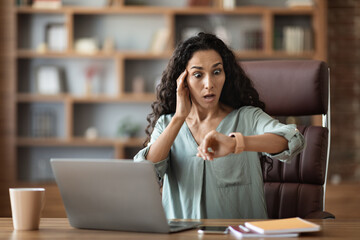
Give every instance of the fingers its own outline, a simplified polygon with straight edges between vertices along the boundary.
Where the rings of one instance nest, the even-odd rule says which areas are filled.
[[[187,72],[186,68],[183,73],[182,71],[182,73],[177,80],[177,91],[180,91],[186,87],[187,87],[186,80]]]
[[[185,69],[178,78],[177,80],[176,99],[176,111],[175,115],[182,118],[186,118],[190,112],[191,108],[190,91],[186,83],[187,70]]]
[[[205,160],[210,160],[211,162],[214,158],[214,150],[213,152],[212,148],[208,148],[206,153],[203,151],[201,146],[199,146],[198,149],[198,154],[197,152],[196,156],[200,157]]]
[[[203,158],[204,160],[208,160],[212,161],[214,159],[215,153],[214,148],[212,145],[217,133],[216,131],[212,131],[207,134],[202,142],[198,148],[198,151],[197,156]]]

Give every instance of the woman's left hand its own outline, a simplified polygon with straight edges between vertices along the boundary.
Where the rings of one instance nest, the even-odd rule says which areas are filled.
[[[213,159],[218,157],[222,157],[234,152],[235,147],[236,143],[235,138],[230,137],[218,132],[214,130],[213,130],[207,134],[202,142],[198,148],[198,151],[197,156],[202,158],[205,160],[213,160]]]

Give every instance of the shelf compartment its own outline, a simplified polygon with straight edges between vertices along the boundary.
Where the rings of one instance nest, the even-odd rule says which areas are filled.
[[[68,59],[38,58],[30,59],[18,59],[17,62],[18,66],[17,71],[18,77],[17,88],[17,92],[23,94],[35,94],[38,92],[36,86],[36,73],[40,66],[55,66],[60,72],[60,79],[62,88],[60,94],[67,94],[75,96],[91,96],[102,95],[115,96],[118,94],[117,89],[118,84],[117,80],[117,76],[115,72],[115,62],[107,59]],[[91,80],[87,80],[86,73],[90,67],[97,68],[96,72]],[[86,88],[89,83],[92,83],[90,93],[87,93]]]
[[[313,21],[313,17],[310,15],[287,15],[283,14],[281,15],[274,15],[274,21],[273,43],[273,47],[274,51],[285,51],[289,53],[289,54],[304,53],[312,51],[315,49],[314,42]]]
[[[94,127],[97,131],[97,137],[101,139],[105,138],[105,139],[109,138],[113,139],[118,137],[117,133],[120,121],[128,117],[135,123],[139,125],[140,129],[137,136],[141,137],[145,136],[145,129],[147,125],[146,117],[151,111],[150,103],[144,103],[138,102],[140,103],[78,103],[74,104],[73,119],[72,118],[74,131],[72,135],[77,138],[84,138],[86,132],[90,127]]]
[[[145,94],[146,95],[155,93],[155,87],[161,82],[162,73],[165,69],[168,63],[168,59],[151,59],[147,60],[147,59],[143,60],[139,59],[125,59],[125,70],[126,68],[124,87],[125,93],[129,93],[132,94],[127,96],[131,96],[135,97],[136,95],[140,97]],[[133,94],[130,93],[136,93],[138,94]]]
[[[74,41],[74,45],[77,40],[84,38],[92,38],[97,40],[99,49],[102,49],[104,41],[107,39],[113,39],[116,51],[120,51],[124,50],[129,51],[138,51],[147,52],[151,47],[152,42],[155,35],[158,30],[166,28],[166,19],[164,15],[154,14],[147,15],[135,14],[126,15],[120,14],[94,15],[84,14],[74,14],[74,27],[73,31]]]
[[[42,43],[46,43],[46,30],[48,25],[56,23],[57,24],[64,24],[66,30],[66,26],[65,24],[66,20],[64,14],[43,13],[45,14],[37,14],[39,15],[31,14],[23,14],[17,15],[17,49],[31,49],[35,50]],[[64,41],[66,41],[66,36],[64,36]]]
[[[17,109],[17,129],[18,137],[26,137],[41,138],[46,137],[61,138],[65,138],[65,119],[63,116],[65,115],[64,104],[56,102],[39,102],[31,103],[24,102],[26,103],[19,103]]]
[[[21,181],[28,182],[47,182],[55,180],[51,169],[50,160],[52,158],[83,158],[87,159],[91,158],[108,159],[114,158],[114,151],[113,147],[71,147],[53,146],[47,147],[34,146],[30,147],[18,147],[17,150],[18,159],[17,166],[17,179]]]
[[[182,15],[178,14],[175,19],[176,25],[176,42],[178,43],[191,36],[193,36],[202,31],[207,32],[211,32],[217,35],[235,51],[263,50],[264,46],[264,36],[262,22],[263,16],[259,14],[235,15],[230,15],[214,14],[210,16],[196,15]]]

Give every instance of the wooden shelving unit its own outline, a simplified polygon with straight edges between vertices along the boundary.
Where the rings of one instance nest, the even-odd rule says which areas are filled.
[[[229,29],[234,35],[233,48],[238,60],[280,59],[311,59],[326,60],[326,34],[326,0],[316,0],[314,7],[296,7],[238,6],[232,10],[221,8],[221,0],[216,0],[214,6],[204,7],[134,6],[126,6],[125,1],[117,0],[114,6],[98,7],[85,7],[67,6],[57,9],[35,9],[29,6],[14,6],[13,11],[17,23],[15,23],[18,42],[14,51],[16,70],[14,82],[14,107],[16,108],[17,130],[14,143],[15,166],[20,169],[19,155],[29,157],[26,161],[33,161],[38,152],[60,148],[78,148],[86,154],[83,149],[109,149],[113,152],[107,157],[122,158],[131,158],[134,151],[142,147],[144,136],[127,139],[100,132],[116,132],[116,125],[110,131],[99,125],[100,136],[93,140],[87,140],[82,133],[85,128],[100,123],[98,110],[110,108],[107,112],[112,112],[113,116],[121,113],[121,108],[126,107],[134,112],[141,113],[143,120],[150,111],[150,105],[155,99],[154,84],[166,65],[176,44],[181,40],[181,31],[190,26],[209,28],[205,26],[197,26],[194,18],[205,22],[214,17],[221,18],[225,27],[232,21],[238,21],[240,26],[248,17],[262,33],[262,46],[258,49],[238,49],[237,41],[242,32],[235,29]],[[312,30],[313,46],[311,50],[290,53],[282,49],[274,49],[276,20],[280,16],[290,19],[290,25],[298,25],[297,21],[291,22],[295,18],[305,19],[305,25]],[[58,65],[64,69],[70,86],[67,91],[54,95],[43,95],[37,94],[30,82],[34,81],[34,69],[43,64]],[[33,137],[24,130],[18,129],[31,120],[31,110],[43,105],[53,105],[57,108],[56,112],[57,120],[62,126],[56,135],[50,138]],[[90,63],[95,62],[103,67],[110,80],[108,90],[90,96],[70,88],[82,81],[79,73],[73,73]],[[32,25],[34,21],[43,24],[48,17],[50,22],[61,21],[65,26],[67,37],[67,48],[61,52],[46,51],[41,53],[35,50],[40,38],[31,31],[44,34],[43,25]],[[118,43],[114,51],[108,52],[101,50],[94,54],[83,54],[75,51],[75,40],[89,35],[103,39],[102,31],[108,35],[109,31]],[[151,52],[148,47],[156,30],[164,27],[169,31],[168,46],[162,52]],[[155,69],[145,92],[141,94],[131,93],[131,82],[137,73],[142,74],[149,69]],[[124,30],[119,27],[108,26],[104,22],[114,21],[116,24],[129,19],[140,19],[146,22]],[[103,125],[112,126],[106,121],[109,117],[105,113]],[[34,184],[33,178],[21,182],[22,186],[27,182]],[[144,40],[138,37],[139,32],[144,31]],[[157,26],[147,25],[153,18]],[[14,180],[21,178],[15,174]],[[30,153],[24,155],[24,149]],[[126,34],[116,34],[122,31]],[[76,87],[81,90],[84,86]],[[138,110],[137,105],[143,106]]]

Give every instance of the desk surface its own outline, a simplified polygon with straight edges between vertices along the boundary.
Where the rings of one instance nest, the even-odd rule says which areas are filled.
[[[70,226],[66,218],[49,218],[41,219],[40,230],[36,231],[14,231],[11,218],[0,218],[0,239],[130,239],[134,240],[139,239],[159,240],[166,239],[218,239],[237,239],[236,237],[230,234],[226,235],[202,235],[197,233],[197,230],[191,230],[178,233],[168,234],[135,233],[131,232],[109,231],[89,230],[75,229]],[[303,239],[360,239],[360,219],[352,220],[341,220],[337,219],[333,220],[330,219],[326,220],[310,220],[322,226],[322,231],[313,233],[304,233],[299,237]],[[204,225],[231,225],[242,224],[246,220],[203,220]],[[292,240],[297,238],[288,238]]]

